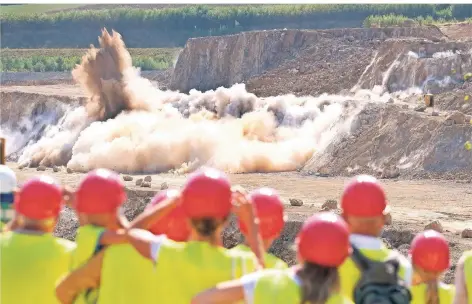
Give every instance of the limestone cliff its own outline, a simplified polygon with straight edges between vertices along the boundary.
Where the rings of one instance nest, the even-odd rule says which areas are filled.
[[[443,35],[437,27],[424,27],[422,28],[398,28],[344,29],[322,30],[317,31],[305,30],[280,30],[245,32],[240,34],[220,37],[209,37],[189,39],[176,64],[170,87],[171,89],[186,92],[194,88],[200,90],[214,89],[220,86],[230,86],[236,83],[245,82],[251,78],[262,74],[294,60],[303,55],[305,51],[311,49],[321,43],[329,49],[322,47],[316,50],[322,53],[330,53],[330,46],[325,41],[347,40],[347,45],[359,41],[369,44],[370,50],[377,43],[389,38],[410,37],[418,37],[438,41]],[[290,92],[290,87],[286,86],[286,92]]]

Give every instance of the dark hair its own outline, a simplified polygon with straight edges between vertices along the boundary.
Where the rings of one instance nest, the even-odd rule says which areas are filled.
[[[215,236],[215,234],[216,230],[226,221],[227,217],[221,219],[209,218],[205,218],[191,219],[191,224],[201,236],[212,239],[217,236]]]
[[[339,284],[339,277],[337,267],[327,267],[319,265],[313,263],[305,262],[302,267],[298,270],[297,275],[301,279],[302,297],[301,304],[309,303],[312,304],[323,304],[328,300],[332,292]]]

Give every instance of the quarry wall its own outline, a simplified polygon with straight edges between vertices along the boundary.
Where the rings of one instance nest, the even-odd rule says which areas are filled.
[[[312,30],[279,30],[246,32],[235,35],[220,37],[213,37],[193,38],[188,40],[177,61],[170,85],[170,89],[187,92],[193,88],[200,90],[214,89],[220,86],[230,86],[236,83],[243,82],[254,76],[259,75],[278,66],[283,62],[296,58],[308,47],[315,45],[321,39],[334,39],[347,37],[352,41],[359,40],[363,41],[384,40],[389,38],[410,37],[419,37],[435,41],[439,41],[443,35],[437,27],[423,27],[419,28],[403,28],[339,29],[310,31]]]

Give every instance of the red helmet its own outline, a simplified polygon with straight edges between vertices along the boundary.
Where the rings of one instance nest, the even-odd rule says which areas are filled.
[[[97,169],[88,173],[81,182],[75,194],[74,205],[75,210],[80,213],[91,214],[99,214],[114,213],[126,201],[127,197],[124,186],[123,185],[120,176],[114,172],[106,169]]]
[[[376,178],[368,175],[359,175],[350,181],[344,190],[341,201],[341,208],[346,215],[361,217],[375,217],[384,214],[387,210],[387,204],[385,192]]]
[[[63,204],[63,198],[61,189],[54,179],[48,176],[42,176],[33,178],[28,181],[21,187],[18,199],[16,199],[14,205],[16,212],[28,218],[38,220],[53,218],[57,217],[59,214]]]
[[[185,215],[183,208],[181,204],[179,204],[169,213],[156,222],[152,226],[149,230],[154,234],[158,235],[165,234],[169,238],[175,241],[179,241],[180,242],[185,241],[189,238],[190,232],[190,226]],[[158,193],[146,207],[145,211],[169,198],[174,197],[179,194],[177,190],[166,190]]]
[[[327,212],[322,213],[315,214],[304,223],[299,233],[296,241],[298,248],[298,253],[305,261],[320,265],[327,267],[339,267],[349,255],[351,250],[350,246],[348,226],[341,217],[333,213]]]
[[[410,251],[413,265],[421,268],[426,271],[437,272],[441,272],[447,270],[450,264],[450,254],[448,242],[443,235],[433,230],[427,230],[416,235],[411,244]]]
[[[218,170],[211,168],[202,168],[189,177],[182,191],[182,202],[185,213],[190,218],[223,218],[228,216],[232,208],[232,194],[230,181],[224,173]]]
[[[256,212],[260,222],[259,227],[262,239],[269,239],[277,237],[281,232],[285,224],[284,207],[282,202],[276,191],[270,188],[261,188],[254,191],[250,194],[250,198],[255,206]],[[243,234],[248,234],[247,228],[243,222],[239,221],[239,226]]]

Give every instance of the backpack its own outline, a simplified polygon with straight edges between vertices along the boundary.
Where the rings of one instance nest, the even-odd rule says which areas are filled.
[[[403,304],[410,303],[412,298],[411,294],[404,280],[398,274],[400,267],[399,254],[393,251],[389,257],[384,261],[374,261],[369,259],[362,254],[359,249],[352,245],[353,251],[351,257],[361,272],[361,277],[354,289],[354,302],[358,304]]]

